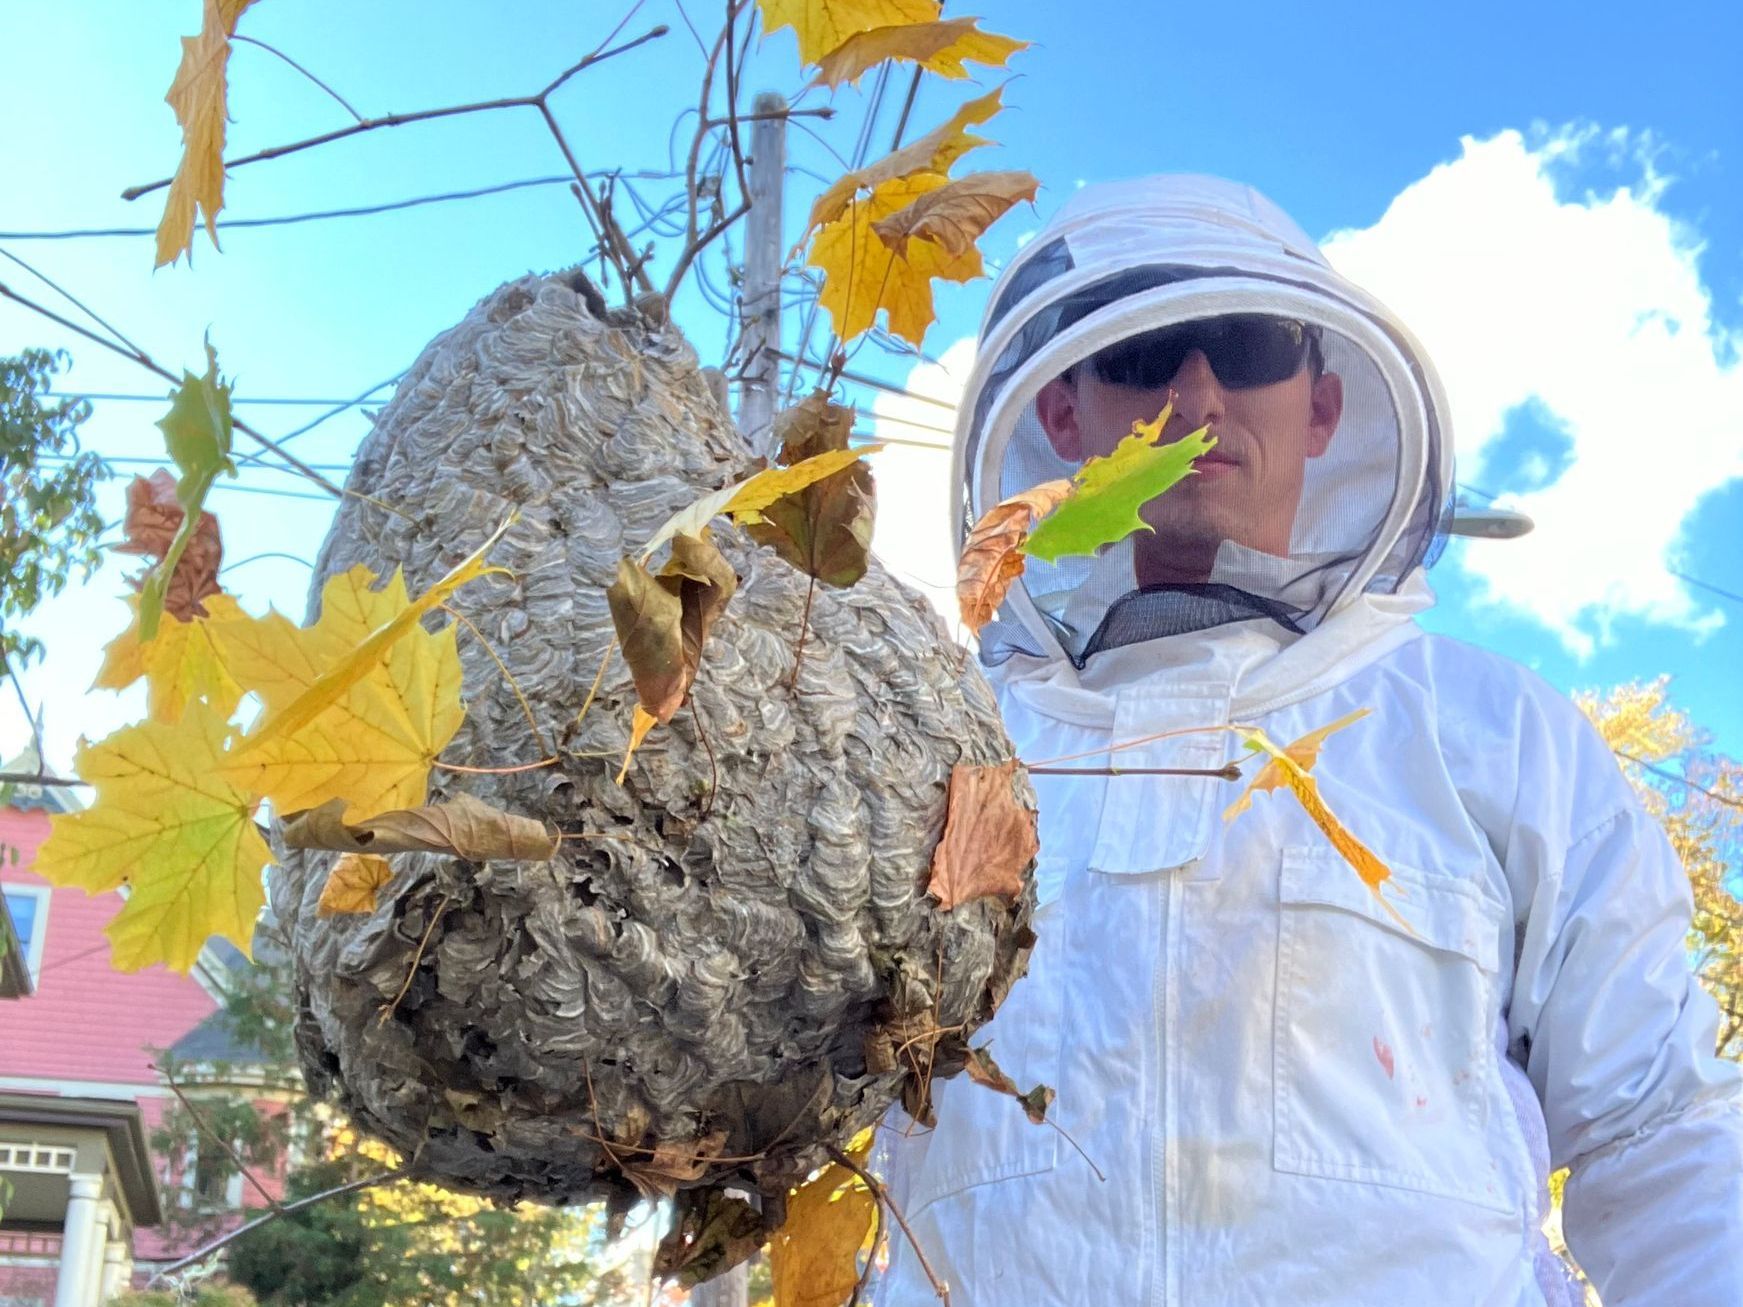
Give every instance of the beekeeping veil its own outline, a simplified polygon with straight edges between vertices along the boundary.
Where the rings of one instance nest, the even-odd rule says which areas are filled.
[[[1437,550],[1452,483],[1450,440],[1439,383],[1418,344],[1379,302],[1335,273],[1311,240],[1281,210],[1251,188],[1206,176],[1166,175],[1082,189],[1006,269],[991,295],[958,422],[953,457],[958,546],[974,521],[1001,498],[1076,471],[1081,464],[1060,455],[1037,413],[1037,397],[1050,380],[1120,343],[1174,324],[1241,315],[1300,322],[1322,351],[1324,370],[1342,377],[1343,412],[1325,453],[1308,459],[1287,553],[1253,548],[1244,531],[1230,528],[1203,577],[1139,584],[1132,538],[1093,557],[1069,557],[1050,564],[1033,559],[982,638],[982,659],[994,665],[1016,654],[1069,657],[1080,667],[1104,649],[1260,617],[1298,636],[1362,591],[1393,591]],[[1145,548],[1167,549],[1162,535]]]

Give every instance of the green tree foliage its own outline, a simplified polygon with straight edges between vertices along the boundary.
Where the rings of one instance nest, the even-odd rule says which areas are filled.
[[[16,631],[17,620],[63,589],[75,570],[87,579],[100,560],[97,542],[104,526],[93,502],[95,486],[110,473],[98,455],[81,450],[78,428],[91,415],[88,403],[79,399],[47,400],[54,376],[68,365],[68,355],[29,349],[19,356],[0,358],[0,564],[0,674],[41,653],[41,643]]]

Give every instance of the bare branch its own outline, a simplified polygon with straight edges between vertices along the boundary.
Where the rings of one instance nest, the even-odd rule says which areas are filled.
[[[841,1149],[831,1146],[828,1151],[832,1159],[856,1175],[871,1193],[880,1207],[887,1207],[904,1233],[935,1293],[945,1307],[949,1307],[950,1298],[948,1285],[938,1278],[900,1208],[890,1197],[884,1185]]]
[[[407,1178],[413,1169],[407,1166],[346,1183],[282,1205],[276,1210],[263,1215],[213,1240],[158,1271],[149,1282],[154,1285],[166,1277],[199,1263],[242,1236],[303,1209],[327,1200],[372,1187]]]
[[[348,101],[329,85],[291,57],[268,43],[243,34],[233,34],[230,39],[253,45],[264,50],[280,59],[336,101],[359,123],[365,121],[363,117]]]
[[[164,1063],[155,1066],[200,1133],[223,1148],[240,1173],[260,1195],[274,1212],[282,1216],[284,1208],[249,1168],[234,1145],[213,1129],[199,1114],[177,1081],[166,1059]]]
[[[299,141],[272,147],[223,164],[226,171],[249,164],[283,156],[381,128],[512,107],[540,107],[545,99],[574,75],[590,66],[666,34],[669,29],[660,25],[620,46],[591,54],[566,70],[539,92],[529,96],[506,97],[492,100],[364,119],[355,124]],[[153,182],[128,188],[121,193],[123,199],[132,200],[168,186],[173,178],[164,178]]]

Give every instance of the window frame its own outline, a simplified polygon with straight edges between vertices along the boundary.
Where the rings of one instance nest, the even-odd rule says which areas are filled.
[[[0,893],[7,897],[30,896],[36,903],[31,923],[29,940],[21,940],[25,960],[34,986],[40,977],[47,923],[52,899],[53,886],[20,884],[8,882],[0,886]]]

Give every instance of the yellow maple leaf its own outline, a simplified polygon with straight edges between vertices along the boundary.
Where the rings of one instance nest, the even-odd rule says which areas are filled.
[[[866,71],[887,59],[915,63],[922,68],[950,79],[964,79],[970,75],[965,65],[969,61],[1001,68],[1013,54],[1028,47],[1030,43],[978,30],[979,18],[968,17],[879,27],[855,33],[818,61],[819,72],[813,82],[833,88],[845,83],[855,83]]]
[[[378,890],[392,879],[393,872],[391,865],[386,858],[375,854],[347,853],[340,857],[329,872],[317,905],[317,914],[321,917],[375,912]]]
[[[1384,862],[1348,829],[1327,806],[1311,773],[1326,738],[1368,714],[1369,710],[1363,707],[1280,748],[1261,731],[1245,730],[1240,732],[1249,749],[1269,756],[1267,763],[1250,781],[1240,797],[1225,810],[1224,821],[1231,821],[1249,808],[1254,794],[1286,788],[1295,796],[1305,812],[1368,887],[1382,907],[1407,930],[1412,929],[1381,891],[1392,874]]]
[[[944,185],[947,179],[940,173],[918,173],[880,183],[869,197],[852,200],[841,217],[823,226],[816,234],[807,261],[825,274],[818,301],[830,313],[834,331],[845,342],[871,327],[880,308],[885,313],[889,330],[918,347],[935,315],[931,282],[937,278],[963,283],[982,275],[982,259],[976,247],[953,255],[932,240],[910,239],[902,253],[892,249],[871,230],[874,224],[902,210],[921,195]]]
[[[489,573],[507,571],[487,564],[484,558],[515,521],[513,514],[480,546],[414,600],[406,600],[403,578],[397,570],[389,585],[397,600],[388,610],[363,595],[375,578],[364,568],[359,582],[357,566],[347,574],[352,579],[338,590],[333,602],[349,606],[336,616],[334,625],[344,628],[348,636],[359,633],[352,616],[367,622],[372,614],[387,613],[373,629],[362,629],[361,638],[342,640],[351,646],[324,663],[315,679],[301,689],[294,699],[278,708],[269,703],[269,715],[249,736],[244,748],[252,752],[283,741],[307,725],[381,665],[393,665],[393,650],[419,626],[422,617],[444,602],[459,587]],[[328,595],[324,589],[321,624],[326,624]]]
[[[861,1273],[858,1261],[862,1251],[876,1255],[865,1247],[873,1232],[878,1202],[851,1170],[834,1162],[814,1178],[790,1193],[786,1221],[770,1240],[768,1252],[777,1307],[840,1307],[852,1293]],[[862,1166],[871,1146],[869,1131],[847,1153]]]
[[[204,598],[207,617],[184,621],[170,614],[150,641],[140,642],[138,618],[105,648],[105,658],[92,687],[122,690],[143,676],[147,679],[148,713],[153,720],[174,724],[190,702],[203,699],[221,718],[229,718],[244,692],[230,672],[213,633],[220,624],[250,620],[231,595],[220,593]]]
[[[97,788],[91,808],[53,817],[50,837],[40,848],[33,868],[53,883],[101,893],[128,886],[128,899],[108,927],[116,967],[132,971],[159,961],[187,972],[209,935],[221,934],[249,952],[255,920],[265,900],[261,874],[271,854],[252,821],[257,799],[236,767],[225,720],[206,704],[195,701],[176,725],[150,721],[120,730],[99,743],[81,745],[74,765],[80,777]]]
[[[793,27],[797,38],[801,63],[816,64],[854,34],[879,27],[930,22],[938,17],[940,10],[939,0],[821,0],[761,0],[764,30],[771,33],[783,27]]]
[[[988,120],[1002,110],[1002,86],[959,107],[946,122],[907,145],[858,170],[848,172],[831,184],[815,201],[799,243],[813,231],[839,218],[860,191],[874,191],[886,182],[916,174],[943,174],[967,152],[992,142],[967,133],[968,127]]]
[[[184,252],[190,252],[197,217],[202,212],[209,235],[217,248],[215,219],[223,204],[223,155],[227,118],[227,63],[238,18],[255,0],[204,0],[202,29],[197,36],[182,38],[183,55],[166,98],[183,130],[183,158],[170,185],[157,235],[156,267],[171,263]]]
[[[283,813],[312,808],[337,797],[346,800],[346,815],[412,807],[424,801],[430,766],[458,728],[465,712],[460,700],[461,672],[453,626],[433,634],[401,618],[414,609],[398,571],[378,590],[368,568],[361,565],[329,578],[322,592],[321,617],[308,628],[298,628],[278,613],[217,628],[216,634],[231,671],[245,690],[258,693],[267,706],[267,720],[243,740],[236,763],[254,768],[253,783]],[[332,693],[334,667],[361,662],[356,652],[390,625],[398,638],[378,648],[359,676]],[[318,690],[319,706],[299,724],[262,741],[262,732],[276,719],[282,723]]]

